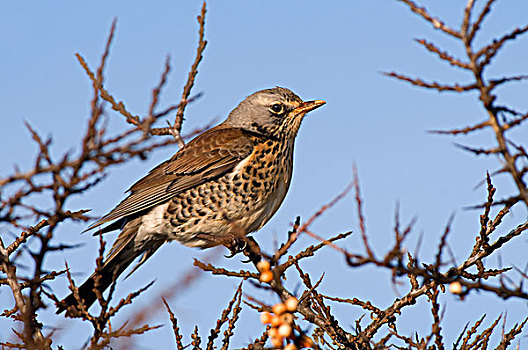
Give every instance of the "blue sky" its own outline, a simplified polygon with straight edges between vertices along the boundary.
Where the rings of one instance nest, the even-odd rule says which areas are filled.
[[[428,54],[413,38],[428,38],[461,56],[464,48],[434,30],[397,1],[322,1],[210,1],[206,21],[206,37],[208,44],[193,92],[204,92],[203,97],[187,108],[183,132],[205,125],[214,118],[221,120],[246,96],[257,90],[279,85],[290,88],[305,99],[324,99],[328,104],[306,117],[296,143],[294,178],[288,196],[277,214],[255,237],[268,252],[273,246],[274,237],[282,241],[297,214],[306,219],[340,192],[351,181],[353,163],[358,167],[369,238],[380,255],[392,241],[394,210],[398,201],[403,224],[416,217],[417,223],[408,244],[412,251],[419,235],[423,235],[421,258],[430,261],[449,216],[456,214],[449,242],[459,263],[469,253],[479,226],[479,212],[462,209],[485,200],[485,187],[474,187],[500,165],[494,158],[477,158],[455,147],[453,141],[476,146],[494,141],[488,133],[457,139],[432,135],[427,130],[466,126],[486,118],[476,95],[440,94],[411,87],[380,74],[392,70],[441,82],[468,81],[471,77]],[[85,128],[91,96],[91,84],[73,55],[81,53],[93,68],[98,63],[112,20],[117,17],[118,26],[106,72],[106,87],[134,113],[146,114],[152,88],[157,84],[167,54],[171,55],[172,72],[160,104],[165,107],[178,101],[196,50],[198,1],[121,1],[84,3],[32,1],[0,3],[0,96],[2,176],[8,174],[16,163],[22,169],[30,168],[36,148],[22,122],[26,120],[44,135],[52,135],[55,157],[79,147],[79,138]],[[334,296],[367,298],[381,306],[389,305],[396,296],[387,272],[368,269],[347,269],[343,258],[330,249],[303,266],[315,277],[325,272],[324,291]],[[169,301],[187,337],[196,323],[205,337],[236,287],[235,280],[206,275]],[[134,304],[138,306],[161,302],[153,298],[192,268],[193,257],[204,258],[209,254],[173,243],[164,247],[130,278],[118,284],[118,298],[156,278],[157,283]],[[94,214],[104,214],[119,202],[129,185],[176,151],[176,147],[155,152],[145,161],[136,161],[115,168],[104,182],[86,194],[69,202],[71,209],[92,208]],[[528,313],[526,302],[504,302],[489,294],[473,295],[462,303],[447,293],[440,298],[447,310],[443,326],[448,345],[468,321],[474,321],[485,311],[490,320],[507,310],[509,326]],[[57,242],[86,244],[75,251],[49,256],[48,267],[61,267],[66,259],[80,282],[93,270],[98,239],[80,233],[85,226],[71,223],[57,232]],[[496,4],[477,43],[482,43],[525,23],[528,3],[503,0]],[[325,237],[341,232],[358,229],[353,199],[350,195],[314,223],[312,230]],[[491,76],[527,73],[528,38],[522,37],[499,54],[489,72]],[[137,349],[165,348],[174,343],[166,314],[161,312],[148,322],[167,326],[138,338]],[[429,331],[428,306],[423,303],[404,312],[398,324],[400,332]],[[243,346],[262,331],[256,312],[244,311],[233,345]],[[456,27],[462,19],[463,2],[426,1],[421,3]],[[525,82],[500,89],[500,100],[520,110],[528,109]],[[77,322],[75,331],[66,328],[56,342],[69,349],[79,347],[89,335],[89,326]],[[502,255],[503,264],[519,264],[521,268],[525,265],[526,238],[520,237]],[[518,207],[500,232],[506,232],[527,217],[524,209]],[[337,307],[343,325],[352,324],[362,311]],[[507,196],[513,187],[509,177],[496,178],[498,197]],[[226,260],[220,250],[215,264],[237,269],[243,268],[239,257]],[[109,126],[114,132],[126,126],[121,116],[109,113]],[[341,245],[353,251],[361,250],[359,236],[355,235]],[[65,280],[52,283],[58,296],[68,293]],[[41,317],[53,324],[67,325],[50,311]],[[276,303],[275,299],[247,287],[246,292]],[[10,328],[2,319],[0,338],[5,340]],[[11,304],[8,292],[0,293],[1,305]],[[515,133],[518,142],[527,144],[526,132]],[[298,243],[299,249],[314,241],[307,238]],[[126,320],[126,310],[119,321]]]

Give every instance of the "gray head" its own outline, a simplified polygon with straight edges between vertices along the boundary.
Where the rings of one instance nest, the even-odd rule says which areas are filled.
[[[295,93],[288,89],[279,87],[274,88],[267,89],[256,92],[249,96],[238,105],[229,115],[224,124],[234,127],[238,127],[243,129],[261,134],[267,134],[278,137],[282,136],[295,137],[300,126],[300,124],[306,113],[326,103],[320,100],[304,102]]]

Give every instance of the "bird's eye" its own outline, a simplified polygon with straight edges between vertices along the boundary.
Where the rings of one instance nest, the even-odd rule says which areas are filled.
[[[270,106],[270,110],[275,114],[281,114],[283,112],[284,108],[282,104],[278,103],[275,103]]]

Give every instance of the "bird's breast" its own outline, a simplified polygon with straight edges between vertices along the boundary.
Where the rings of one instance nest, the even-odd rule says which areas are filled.
[[[243,197],[243,202],[250,208],[244,209],[253,215],[240,218],[241,225],[244,226],[248,233],[260,229],[273,215],[276,212],[286,196],[291,181],[293,160],[293,143],[286,142],[275,140],[269,140],[256,146],[254,152],[238,165],[233,172],[234,185],[242,190],[240,191]]]
[[[270,140],[256,145],[252,153],[244,159],[230,172],[219,178],[205,183],[181,193],[172,199],[165,210],[164,218],[172,228],[168,239],[175,239],[189,246],[200,247],[207,247],[218,244],[216,238],[230,233],[234,226],[248,234],[261,228],[275,213],[283,201],[289,188],[292,173],[293,155],[293,146],[275,140]],[[206,239],[208,235],[212,240]]]

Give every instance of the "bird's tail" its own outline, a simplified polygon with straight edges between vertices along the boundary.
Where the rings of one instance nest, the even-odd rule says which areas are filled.
[[[95,272],[78,288],[79,296],[87,310],[97,299],[95,288],[95,283],[97,276],[101,276],[98,282],[97,290],[102,293],[113,283],[137,257],[145,253],[144,249],[139,249],[135,244],[134,239],[137,233],[138,225],[125,225],[113,246],[101,269]],[[59,303],[57,313],[57,315],[68,309],[79,304],[73,293],[72,293]]]

